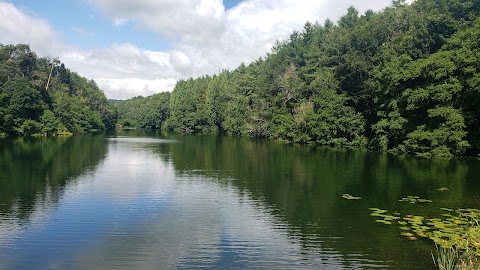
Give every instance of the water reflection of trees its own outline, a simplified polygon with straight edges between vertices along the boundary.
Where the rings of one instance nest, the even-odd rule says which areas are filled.
[[[92,169],[106,156],[107,146],[104,136],[74,136],[66,138],[23,138],[13,141],[0,141],[0,215],[13,215],[17,218],[24,219],[28,217],[39,203],[45,203],[49,204],[57,202],[61,196],[65,185],[70,181]]]
[[[371,259],[396,261],[403,264],[406,259],[416,263],[422,259],[427,266],[431,264],[429,246],[425,243],[407,243],[399,236],[398,229],[391,227],[381,227],[369,218],[368,207],[378,207],[402,211],[408,208],[397,200],[407,195],[416,195],[434,200],[437,203],[420,207],[420,214],[437,215],[440,207],[461,207],[470,206],[479,194],[473,195],[469,187],[475,174],[469,173],[478,167],[477,161],[459,160],[430,160],[407,157],[399,157],[363,151],[319,148],[282,144],[243,138],[200,136],[177,137],[180,143],[159,145],[157,149],[163,158],[173,163],[177,173],[198,173],[218,179],[232,179],[227,183],[235,185],[241,192],[249,193],[252,199],[265,201],[276,212],[291,225],[291,236],[302,240],[305,249],[314,248],[313,238],[322,243],[323,248],[330,246],[336,250],[340,250],[344,255],[368,253]],[[343,192],[362,196],[362,201],[351,202],[340,199]],[[394,246],[408,245],[402,254],[391,251]],[[447,193],[439,193],[436,189],[445,186],[451,190]],[[344,240],[328,241],[329,237],[338,237]],[[420,264],[414,267],[425,267]]]

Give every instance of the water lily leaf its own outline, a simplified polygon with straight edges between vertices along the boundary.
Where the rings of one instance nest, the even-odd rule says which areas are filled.
[[[427,238],[428,237],[428,233],[424,232],[426,231],[421,231],[417,230],[413,232],[415,232],[419,237]]]
[[[349,200],[358,200],[362,198],[360,197],[353,196],[349,194],[344,194],[343,193],[342,198]]]
[[[420,216],[408,216],[403,219],[406,220],[411,224],[414,225],[419,225],[423,224],[423,221],[424,217]]]
[[[411,237],[414,236],[412,233],[408,232],[403,232],[400,234],[407,237]]]
[[[428,218],[417,215],[408,215],[402,216],[388,213],[385,209],[381,211],[377,208],[372,208],[374,212],[370,215],[384,218],[376,220],[376,222],[386,224],[392,224],[392,220],[396,220],[401,231],[401,235],[405,236],[409,240],[417,240],[417,237],[427,238],[434,242],[441,247],[448,248],[454,247],[463,251],[468,250],[469,254],[480,257],[480,210],[471,208],[454,210],[447,208],[441,208],[441,210],[449,212],[441,214],[441,218]],[[430,202],[432,200],[422,199],[417,196],[408,196],[399,201],[414,202]]]
[[[418,196],[408,196],[398,200],[401,202],[407,202],[413,204],[417,203],[422,203],[433,202],[433,201],[426,199],[421,198]]]
[[[435,222],[434,221],[433,226],[440,229],[444,229],[445,228],[445,224],[442,222]]]
[[[376,222],[386,224],[384,225],[388,225],[392,224],[392,222],[384,220],[376,220]]]
[[[453,222],[454,223],[458,225],[463,224],[465,224],[465,222],[459,219],[454,219]]]

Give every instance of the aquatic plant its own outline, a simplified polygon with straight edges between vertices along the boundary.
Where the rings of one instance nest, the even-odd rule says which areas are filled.
[[[349,200],[358,200],[362,198],[360,197],[353,196],[349,194],[344,194],[343,193],[342,198]]]
[[[432,253],[432,258],[436,267],[441,270],[480,270],[480,263],[478,257],[473,255],[467,250],[463,251],[454,246],[447,248],[441,247],[436,244],[437,256]]]
[[[376,217],[381,218],[383,219],[379,219],[375,220],[376,222],[385,224],[386,225],[390,225],[395,220],[400,220],[399,213],[397,213],[389,214],[387,210],[385,210],[377,208],[369,208],[369,210],[374,211],[369,215]]]
[[[452,269],[471,269],[480,270],[480,210],[471,208],[454,210],[446,208],[441,208],[443,213],[441,218],[429,218],[417,215],[408,215],[402,216],[395,211],[392,215],[386,210],[375,208],[368,208],[372,211],[371,216],[384,218],[375,220],[376,222],[391,225],[394,220],[400,225],[401,235],[406,237],[409,240],[417,240],[417,237],[429,239],[434,242],[437,248],[437,257],[432,256],[438,268],[447,270]],[[419,198],[411,197],[415,199]]]
[[[459,255],[459,253],[458,249],[454,248],[455,247],[445,248],[441,247],[437,245],[436,244],[437,252],[437,257],[435,257],[432,252],[432,258],[434,262],[435,266],[436,266],[441,270],[455,270],[456,268],[457,263],[456,262]]]
[[[412,204],[419,203],[431,203],[432,201],[433,200],[423,199],[418,196],[408,196],[398,200],[401,202],[407,202]]]

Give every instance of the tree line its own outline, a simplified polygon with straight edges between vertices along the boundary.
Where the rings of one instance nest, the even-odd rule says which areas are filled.
[[[224,70],[212,76],[205,76],[178,81],[172,93],[163,93],[110,104],[95,82],[78,76],[56,60],[37,57],[27,45],[0,45],[0,136],[19,136],[37,133],[43,134],[74,133],[113,128],[116,123],[123,126],[159,128],[181,132],[219,133],[235,136],[259,137],[295,143],[336,146],[361,147],[401,154],[446,157],[465,155],[478,155],[480,151],[480,48],[480,2],[472,0],[416,0],[411,5],[402,0],[394,0],[390,6],[379,12],[368,11],[361,15],[353,6],[336,22],[306,23],[301,31],[294,31],[288,39],[277,42],[268,54],[247,65],[243,64],[233,70]],[[50,70],[53,72],[47,89]]]
[[[0,137],[12,137],[38,134],[50,135],[88,132],[92,130],[106,130],[115,128],[117,114],[116,109],[108,100],[93,80],[88,80],[69,70],[57,60],[39,57],[26,45],[0,45]]]
[[[410,5],[402,0],[394,0],[390,6],[379,12],[368,11],[361,15],[352,7],[335,23],[327,19],[323,24],[306,22],[302,31],[293,32],[287,40],[277,42],[270,53],[248,65],[242,64],[233,71],[225,70],[215,75],[179,81],[171,94],[163,93],[150,97],[125,101],[118,109],[130,107],[129,117],[120,110],[120,118],[128,117],[134,125],[159,127],[180,132],[220,133],[237,136],[261,137],[289,142],[337,146],[366,147],[377,150],[410,155],[447,157],[463,155],[477,155],[480,151],[480,45],[480,2],[472,0],[417,0]],[[147,104],[151,98],[152,105],[137,112],[131,111],[135,104]],[[157,115],[155,124],[148,123],[153,115]]]

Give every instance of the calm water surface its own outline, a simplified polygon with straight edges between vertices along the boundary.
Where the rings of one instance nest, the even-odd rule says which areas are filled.
[[[77,136],[69,138],[27,139],[0,142],[0,269],[292,269],[434,269],[431,256],[434,246],[426,240],[410,242],[400,235],[399,227],[376,223],[368,208],[373,207],[431,216],[440,215],[440,208],[480,207],[480,162],[473,160],[436,161],[392,156],[359,151],[293,146],[259,140],[206,136],[164,136],[154,133],[129,132],[110,136]],[[397,201],[406,195],[416,195],[433,200],[434,204],[412,205]],[[350,201],[341,198],[343,193],[361,196],[362,200]],[[435,189],[447,186],[451,191],[441,193]]]

